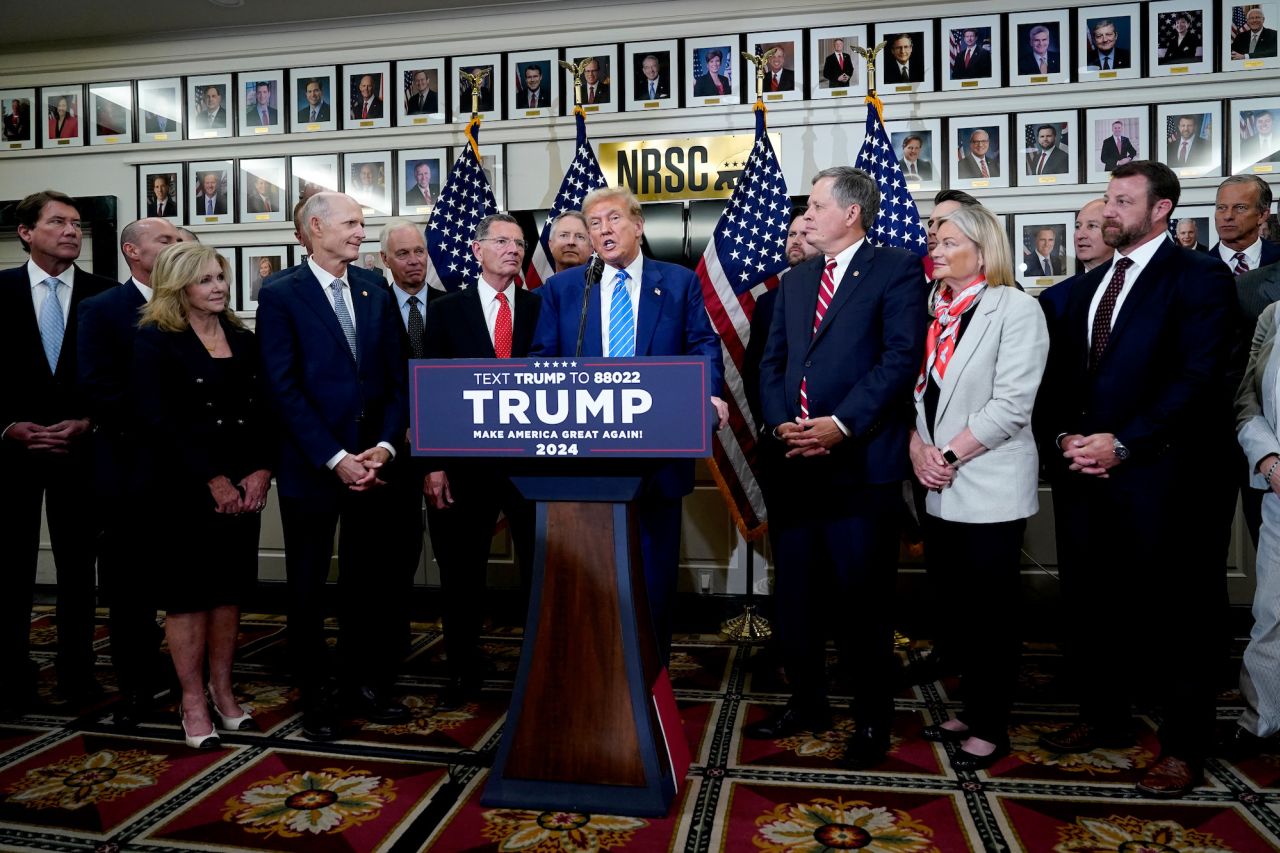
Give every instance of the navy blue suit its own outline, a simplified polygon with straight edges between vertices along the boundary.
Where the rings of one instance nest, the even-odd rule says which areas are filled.
[[[1259,268],[1267,266],[1280,260],[1280,245],[1264,239],[1261,243],[1261,253],[1260,257]],[[1213,258],[1221,260],[1220,249],[1221,243],[1217,241],[1209,251],[1209,253]],[[1250,330],[1250,339],[1252,335],[1252,330]]]
[[[80,303],[78,314],[79,383],[94,425],[93,442],[96,472],[95,491],[102,507],[102,528],[98,542],[99,581],[110,608],[111,656],[122,690],[145,690],[151,677],[162,634],[156,625],[157,609],[147,587],[146,550],[136,547],[145,538],[148,519],[138,513],[132,498],[140,496],[148,475],[141,470],[140,437],[130,414],[129,395],[131,368],[138,320],[146,301],[132,278]]]
[[[801,381],[805,378],[810,417],[836,416],[850,433],[825,456],[783,459],[776,468],[777,492],[793,498],[770,503],[770,526],[775,535],[776,615],[784,663],[793,690],[792,705],[803,713],[825,713],[826,703],[824,622],[842,606],[856,607],[835,633],[844,668],[856,674],[854,711],[859,727],[881,727],[886,734],[890,723],[895,663],[892,652],[892,607],[902,481],[911,474],[908,454],[909,400],[923,354],[926,282],[920,258],[910,252],[863,243],[851,260],[815,336],[812,328],[825,259],[819,254],[792,269],[779,289],[761,367],[760,391],[766,430],[799,418]]]
[[[380,524],[391,503],[385,486],[353,493],[326,464],[340,449],[355,455],[384,442],[399,448],[407,425],[406,371],[401,328],[394,300],[388,290],[348,266],[349,304],[356,326],[358,360],[353,358],[334,311],[308,263],[265,285],[260,292],[256,326],[268,388],[279,423],[280,445],[275,472],[280,496],[289,589],[289,636],[294,665],[307,692],[318,688],[325,677],[322,592],[332,556],[335,528],[341,519],[339,617],[342,628],[340,655],[344,675],[355,683],[384,687],[394,673],[397,638],[394,623],[380,617],[380,609],[395,591],[396,566]]]
[[[1082,674],[1082,719],[1107,730],[1128,730],[1132,672],[1151,672],[1162,693],[1164,721],[1159,733],[1163,751],[1194,763],[1203,759],[1214,724],[1214,678],[1219,662],[1219,629],[1226,599],[1224,564],[1236,481],[1232,399],[1236,384],[1227,380],[1235,334],[1235,291],[1228,271],[1220,261],[1161,238],[1161,244],[1132,285],[1114,320],[1107,347],[1096,364],[1089,365],[1089,308],[1097,289],[1106,287],[1109,263],[1073,279],[1062,316],[1050,326],[1051,348],[1034,418],[1044,471],[1054,484],[1064,612],[1143,611],[1170,629],[1153,629],[1149,619],[1112,621],[1121,633],[1101,632],[1086,618],[1074,619],[1073,657]],[[1062,434],[1112,433],[1130,450],[1130,457],[1110,470],[1108,480],[1069,471],[1056,438]],[[1186,496],[1194,493],[1196,523],[1188,524]]]
[[[29,450],[12,439],[0,442],[0,463],[4,467],[6,487],[0,490],[0,518],[4,518],[4,531],[0,539],[0,681],[11,693],[0,702],[35,688],[32,668],[28,663],[30,612],[38,559],[42,498],[47,502],[46,513],[57,573],[58,676],[64,688],[77,688],[91,678],[93,665],[94,551],[98,514],[92,499],[92,451],[88,434],[76,438],[64,456]],[[4,390],[0,395],[0,431],[19,421],[45,425],[90,416],[77,382],[77,317],[79,305],[88,298],[115,286],[117,282],[76,269],[57,368],[50,372],[40,335],[27,268],[25,264],[0,272],[0,315],[6,318],[6,332],[0,336],[0,363],[5,366]]]
[[[640,285],[635,344],[635,355],[706,355],[710,360],[708,387],[712,395],[720,396],[723,384],[723,367],[720,342],[707,317],[699,280],[691,270],[645,257]],[[673,460],[657,465],[646,479],[637,503],[646,580],[654,625],[664,665],[669,656],[672,606],[678,570],[682,498],[694,489],[694,464],[692,460]],[[540,290],[542,306],[530,356],[574,355],[587,268],[586,264],[552,276]],[[592,287],[581,356],[602,357],[601,286]]]

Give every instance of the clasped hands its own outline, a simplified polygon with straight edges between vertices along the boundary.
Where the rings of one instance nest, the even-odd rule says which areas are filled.
[[[21,442],[28,450],[46,452],[59,455],[68,453],[73,439],[89,430],[90,422],[87,418],[63,420],[47,426],[31,422],[15,422],[5,435],[6,439]]]
[[[358,454],[346,454],[333,469],[340,479],[351,491],[362,492],[386,483],[377,476],[379,470],[392,456],[384,447],[376,446]]]
[[[775,435],[789,448],[785,454],[787,458],[802,456],[806,457],[828,455],[832,447],[844,439],[845,435],[831,416],[808,419],[797,417],[794,422],[787,422],[779,425],[775,430]]]
[[[1101,478],[1109,478],[1109,470],[1123,461],[1115,454],[1115,434],[1105,433],[1098,433],[1090,435],[1071,434],[1063,437],[1058,444],[1072,471]]]
[[[909,453],[915,474],[920,483],[930,490],[939,491],[951,485],[957,470],[944,459],[941,449],[933,445],[927,444],[913,432]]]
[[[234,515],[260,512],[265,508],[266,494],[270,487],[270,472],[264,469],[260,469],[242,478],[238,483],[234,484],[224,475],[219,475],[210,480],[208,485],[215,503],[216,513]]]

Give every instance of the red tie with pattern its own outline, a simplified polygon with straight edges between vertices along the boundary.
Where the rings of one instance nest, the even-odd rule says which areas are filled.
[[[499,307],[494,326],[494,347],[496,358],[511,358],[512,336],[512,320],[510,307],[505,292],[498,292],[494,299],[499,303]]]
[[[836,267],[836,259],[828,258],[821,280],[820,289],[816,303],[813,327],[813,335],[816,336],[826,312],[834,296],[835,288],[834,271]],[[807,419],[809,415],[807,392],[807,377],[803,377],[800,390],[800,406],[801,416]]]
[[[989,178],[990,176],[988,168],[984,157],[978,161],[980,167],[980,171],[983,178]]]
[[[1113,275],[1104,293],[1096,311],[1092,328],[1092,342],[1090,354],[1090,368],[1095,369],[1108,344],[1112,326],[1112,318],[1118,296],[1123,288],[1127,269],[1134,263],[1129,258],[1121,258],[1116,261]]]
[[[1250,267],[1245,253],[1241,252],[1237,252],[1232,259],[1235,261],[1234,274],[1238,276],[1250,270]]]

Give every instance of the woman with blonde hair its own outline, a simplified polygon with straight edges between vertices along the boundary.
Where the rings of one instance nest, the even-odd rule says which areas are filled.
[[[260,518],[270,484],[270,462],[264,452],[273,445],[260,385],[262,371],[256,338],[229,308],[231,281],[229,264],[213,247],[177,242],[159,254],[152,275],[153,297],[143,311],[134,350],[132,382],[137,422],[149,454],[161,555],[154,584],[160,605],[166,612],[166,637],[182,691],[180,708],[185,742],[193,748],[213,748],[219,745],[210,705],[221,729],[236,731],[254,726],[249,710],[239,705],[232,690],[231,673],[238,628],[240,603],[256,581]],[[206,659],[209,676],[207,696],[203,676]]]
[[[925,552],[931,575],[941,579],[943,597],[954,609],[955,636],[964,693],[964,710],[957,718],[926,727],[924,738],[959,745],[950,762],[955,770],[972,771],[988,767],[1008,751],[1007,724],[1021,645],[1014,630],[1019,594],[1021,545],[1027,518],[1037,511],[1038,457],[1031,429],[1031,413],[1048,355],[1049,339],[1043,314],[1035,299],[1015,288],[1008,241],[994,215],[981,206],[967,206],[940,217],[932,256],[935,283],[929,298],[929,325],[924,358],[915,390],[916,422],[910,438],[910,455],[917,478],[926,489],[924,528]]]

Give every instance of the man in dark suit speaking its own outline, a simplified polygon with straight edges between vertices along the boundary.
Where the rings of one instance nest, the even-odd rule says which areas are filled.
[[[594,251],[604,262],[599,284],[591,289],[581,356],[594,358],[658,355],[706,355],[710,360],[708,385],[721,427],[727,423],[727,406],[719,397],[724,379],[720,343],[707,316],[699,280],[690,269],[643,257],[639,249],[645,221],[637,198],[626,188],[600,188],[587,195],[582,205]],[[644,570],[651,614],[664,666],[670,656],[671,607],[676,587],[683,497],[694,489],[694,467],[691,460],[674,460],[658,466],[646,479],[637,502]],[[543,301],[531,356],[575,355],[588,266],[583,265],[552,276],[538,292]]]
[[[1236,453],[1231,402],[1236,383],[1223,381],[1230,371],[1236,297],[1227,267],[1215,258],[1183,248],[1168,239],[1169,220],[1180,196],[1179,180],[1168,166],[1152,161],[1136,161],[1115,169],[1105,195],[1103,238],[1116,252],[1112,259],[1076,279],[1051,330],[1051,350],[1034,417],[1040,457],[1054,486],[1059,538],[1063,603],[1069,613],[1103,609],[1146,614],[1104,633],[1078,619],[1069,648],[1082,693],[1079,723],[1041,736],[1041,746],[1058,753],[1084,753],[1101,746],[1126,747],[1135,743],[1131,714],[1134,672],[1144,673],[1164,714],[1158,733],[1162,753],[1138,783],[1138,791],[1154,797],[1181,797],[1200,782],[1215,723],[1215,685],[1226,596],[1224,567],[1230,522],[1235,504]],[[1184,495],[1196,494],[1197,524],[1186,524]]]
[[[382,521],[388,514],[388,496],[379,470],[392,459],[407,427],[406,370],[396,305],[386,287],[356,276],[350,269],[365,235],[360,205],[347,195],[328,192],[312,195],[299,214],[310,239],[310,259],[261,288],[257,318],[267,388],[279,421],[280,442],[277,474],[288,579],[288,629],[291,661],[304,696],[303,735],[319,740],[336,738],[342,709],[379,723],[407,719],[407,710],[387,696],[396,663],[397,627],[383,616],[383,606],[397,591],[397,564],[389,556]],[[339,544],[339,671],[345,704],[341,709],[329,681],[324,630],[323,594],[339,520],[342,532]]]
[[[774,739],[828,728],[824,624],[830,601],[861,602],[834,633],[844,668],[855,675],[853,712],[858,726],[847,743],[846,764],[856,770],[878,765],[889,748],[895,668],[891,619],[902,481],[909,475],[908,427],[900,402],[908,397],[923,355],[924,273],[920,258],[901,249],[874,247],[865,237],[879,207],[879,193],[871,176],[851,167],[833,167],[817,173],[805,217],[805,239],[822,254],[795,266],[778,292],[761,367],[761,401],[765,427],[788,448],[775,470],[776,490],[790,498],[770,506],[776,565],[775,610],[784,665],[793,692],[783,712],[743,729],[748,738]]]

